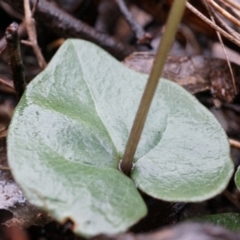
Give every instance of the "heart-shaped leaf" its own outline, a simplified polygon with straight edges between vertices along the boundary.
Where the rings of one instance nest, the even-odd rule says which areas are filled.
[[[146,208],[132,181],[118,170],[118,164],[122,157],[136,111],[148,76],[133,71],[127,68],[96,46],[88,42],[77,40],[69,40],[64,43],[47,68],[30,83],[16,110],[9,130],[8,143],[8,153],[10,164],[16,179],[32,203],[47,210],[59,221],[69,218],[75,222],[74,231],[82,235],[91,236],[102,233],[117,233],[126,229],[146,214]],[[151,195],[164,200],[179,201],[197,201],[209,198],[221,192],[226,186],[232,174],[233,165],[229,155],[229,148],[228,141],[223,130],[211,114],[193,97],[180,87],[169,81],[162,79],[156,94],[134,159],[135,163],[132,174],[135,184],[144,191]]]

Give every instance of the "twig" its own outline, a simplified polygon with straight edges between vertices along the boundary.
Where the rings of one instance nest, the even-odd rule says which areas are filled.
[[[240,5],[236,2],[231,1],[233,0],[225,0],[223,1],[221,0],[222,3],[226,4],[226,3],[233,7],[234,8],[240,11]]]
[[[123,157],[119,167],[127,175],[129,175],[132,167],[132,163],[140,138],[147,116],[150,106],[160,78],[165,62],[168,53],[171,47],[175,37],[177,31],[178,25],[181,20],[185,7],[186,0],[175,0],[172,5],[167,22],[167,26],[161,41],[159,45],[158,51],[146,86],[143,95],[136,115],[134,121],[127,143]]]
[[[24,91],[26,86],[24,73],[24,69],[21,57],[18,34],[17,29],[18,31],[18,24],[14,22],[6,29],[5,36],[7,42],[7,46],[9,61],[9,65],[14,84],[15,89],[17,94],[18,101],[21,97]]]
[[[18,11],[13,9],[10,5],[5,3],[1,1],[0,2],[0,7],[9,15],[15,18],[16,19],[21,20],[22,22],[23,18],[23,15],[18,12]]]
[[[0,140],[6,138],[7,137],[8,129],[3,129],[5,130],[0,131]]]
[[[11,81],[11,83],[1,78],[0,79],[0,84],[1,84],[8,87],[12,90],[15,90],[13,85]]]
[[[229,139],[229,142],[231,146],[232,147],[240,149],[240,142],[236,140],[232,139]]]
[[[128,45],[123,43],[105,34],[98,32],[93,28],[87,25],[81,21],[76,19],[70,15],[60,9],[54,5],[50,3],[45,0],[40,0],[34,16],[37,21],[43,24],[49,29],[56,34],[61,37],[67,38],[71,37],[84,39],[93,42],[102,47],[116,57],[121,60],[128,55],[136,49]],[[19,11],[23,11],[23,3],[22,5],[23,0],[3,0]],[[35,1],[31,0],[31,4]]]
[[[224,29],[230,34],[237,39],[240,40],[240,34],[232,28],[225,22],[222,19],[215,11],[212,11],[212,15],[214,16],[218,23],[218,25]]]
[[[218,25],[224,29],[230,34],[237,39],[240,40],[240,34],[232,28],[220,17],[218,12],[211,10],[212,14],[218,23]],[[212,7],[206,3],[206,1],[204,0],[203,3],[204,3],[206,8],[211,8],[212,10]],[[221,2],[223,1],[221,0],[220,0]],[[227,4],[225,3],[224,3],[225,5]],[[234,11],[232,12],[236,13]],[[231,9],[233,10],[235,9]]]
[[[237,94],[237,90],[236,86],[235,79],[232,67],[227,54],[226,51],[225,46],[224,46],[222,38],[219,32],[217,31],[216,31],[219,41],[221,44],[225,57],[227,61],[228,66],[231,76],[235,94]],[[210,17],[214,24],[216,24],[214,16],[213,17],[214,12],[212,8],[204,1],[205,2],[205,7],[206,6],[209,13]]]
[[[240,21],[229,13],[223,8],[221,7],[212,0],[205,0],[214,8],[226,18],[231,21],[231,22],[235,24],[239,27],[240,27]]]
[[[35,21],[32,16],[32,13],[30,8],[30,4],[29,0],[24,0],[24,4],[25,18],[26,26],[28,34],[30,41],[28,42],[28,46],[29,45],[32,47],[38,61],[39,66],[43,69],[47,66],[47,64],[42,54],[37,42],[37,37],[35,25]],[[21,41],[24,43],[26,43],[26,41]],[[36,9],[36,5],[34,10],[35,11]]]
[[[229,40],[235,44],[240,47],[240,40],[235,38],[235,36],[232,36],[222,29],[215,24],[209,19],[200,12],[188,2],[186,4],[187,8],[191,11],[197,16],[200,18],[214,29],[220,33],[221,35],[225,37]]]
[[[0,170],[5,171],[10,171],[10,168],[6,166],[0,165]]]
[[[116,0],[116,1],[118,5],[120,10],[124,16],[125,18],[132,30],[135,34],[139,44],[143,44],[149,46],[150,46],[151,40],[152,40],[152,36],[150,33],[146,33],[140,25],[134,18],[126,5],[125,0]]]
[[[234,6],[234,2],[223,0],[218,0],[218,2],[222,4],[223,6],[224,4],[224,8],[228,8],[230,13],[236,18],[239,20],[240,20],[239,14],[240,6],[240,5],[236,4]]]
[[[39,1],[40,0],[36,0],[32,9],[32,16],[33,18],[36,11]]]

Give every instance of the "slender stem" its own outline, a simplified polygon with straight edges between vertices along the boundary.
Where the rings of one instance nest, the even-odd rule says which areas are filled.
[[[146,86],[134,121],[130,134],[120,166],[121,170],[127,175],[129,175],[132,167],[132,163],[140,138],[147,116],[151,103],[161,75],[167,55],[173,43],[178,27],[179,22],[180,22],[185,9],[186,0],[174,0],[167,22],[166,29],[159,46],[157,54]]]

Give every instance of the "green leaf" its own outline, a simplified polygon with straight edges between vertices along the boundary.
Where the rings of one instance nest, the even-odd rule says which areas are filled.
[[[176,84],[163,81],[156,95],[152,110],[148,119],[149,129],[145,131],[155,132],[155,137],[159,132],[160,138],[156,139],[151,149],[145,154],[138,159],[132,172],[132,177],[138,188],[150,195],[154,197],[169,201],[183,201],[194,202],[208,199],[223,191],[226,187],[233,173],[233,164],[229,152],[229,143],[225,133],[217,121],[207,109],[203,106],[192,96],[188,94]],[[158,129],[161,129],[158,133]]]
[[[117,233],[125,230],[146,214],[146,207],[132,181],[118,170],[118,164],[122,157],[136,111],[148,76],[130,70],[93,44],[78,40],[68,40],[62,46],[46,69],[31,82],[17,107],[9,130],[8,143],[8,157],[14,176],[31,202],[47,210],[59,221],[69,218],[75,223],[74,231],[81,235],[92,236],[102,233]],[[229,144],[224,132],[213,116],[193,97],[180,87],[170,81],[162,79],[151,108],[134,161],[132,176],[135,183],[140,189],[157,198],[174,201],[200,201],[211,197],[221,192],[226,186],[233,172],[233,165],[229,155]]]
[[[234,178],[236,186],[237,186],[238,190],[240,190],[240,168],[239,166],[235,174],[235,178]]]
[[[9,132],[8,141],[8,157],[15,177],[31,203],[43,208],[51,213],[53,217],[62,222],[69,218],[75,223],[74,231],[85,236],[92,236],[103,233],[113,234],[124,231],[145,215],[147,211],[144,203],[133,182],[117,169],[120,156],[98,112],[98,107],[89,83],[85,80],[84,73],[81,69],[82,62],[76,52],[83,48],[87,50],[89,46],[98,51],[96,47],[86,42],[68,41],[56,55],[46,70],[42,73],[28,86],[25,94],[15,111]],[[93,75],[97,74],[90,68]],[[87,63],[83,56],[82,61]],[[107,111],[109,117],[111,112]]]
[[[238,213],[219,213],[221,214],[206,215],[200,216],[196,218],[190,219],[188,220],[195,221],[211,223],[218,226],[221,226],[233,231],[239,231],[240,229],[240,214]]]

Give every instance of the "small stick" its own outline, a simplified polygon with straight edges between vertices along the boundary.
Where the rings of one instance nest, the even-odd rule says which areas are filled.
[[[230,1],[230,2],[227,0],[218,0],[220,4],[221,3],[223,6],[224,4],[224,8],[228,8],[230,13],[235,17],[238,19],[240,19],[239,14],[240,9],[240,5],[236,4],[234,6],[234,3]]]
[[[218,12],[212,10],[212,14],[217,21],[218,21],[218,25],[224,29],[230,34],[237,39],[240,40],[240,34],[232,28],[220,17]],[[202,2],[205,4],[206,8],[210,8],[212,7],[208,5],[205,0]],[[224,4],[226,4],[225,2],[223,3],[222,0],[219,0]],[[232,10],[235,14],[234,9],[232,9]]]
[[[8,87],[9,88],[14,91],[15,91],[15,89],[12,83],[12,82],[7,81],[1,78],[0,79],[0,84],[1,84]]]
[[[218,22],[218,25],[224,29],[230,34],[237,39],[240,40],[240,34],[232,28],[224,21],[223,20],[216,12],[212,11],[212,16],[213,14],[215,18]]]
[[[7,42],[7,46],[9,61],[9,65],[14,84],[14,87],[16,91],[18,101],[20,99],[26,87],[24,72],[24,69],[21,57],[20,47],[19,43],[18,32],[17,33],[18,28],[18,24],[14,22],[6,29],[5,36]]]
[[[225,57],[227,61],[228,66],[230,73],[232,81],[234,87],[234,91],[236,95],[237,94],[237,90],[236,86],[235,79],[232,67],[227,54],[226,51],[221,35],[218,31],[216,31],[218,38],[223,50]],[[213,17],[214,12],[212,8],[206,3],[205,4],[206,6],[211,19],[215,25],[216,23],[214,16]]]
[[[188,2],[187,1],[186,5],[188,9],[201,19],[209,25],[214,29],[220,33],[221,35],[225,37],[229,40],[235,44],[240,47],[240,40],[238,39],[234,36],[232,36],[222,29],[215,24],[209,19],[200,12]]]
[[[116,0],[117,3],[121,11],[125,18],[132,30],[135,34],[138,40],[138,43],[150,46],[150,43],[152,39],[152,35],[150,33],[146,33],[140,25],[134,18],[131,13],[128,9],[124,0]]]
[[[33,18],[36,11],[39,1],[40,0],[36,0],[32,9],[32,16]]]
[[[30,7],[30,3],[29,0],[24,0],[24,4],[25,18],[26,26],[29,38],[30,41],[26,42],[27,41],[22,41],[22,43],[29,43],[26,45],[30,45],[32,47],[38,61],[39,66],[43,69],[47,66],[47,64],[38,45],[37,38],[36,28],[35,25],[35,21],[32,16],[33,16],[33,12],[32,14]],[[38,1],[35,4],[33,9],[34,13],[35,13]]]
[[[0,140],[7,137],[8,129],[3,129],[5,130],[0,131]],[[0,141],[0,143],[1,143],[1,142]]]
[[[10,171],[10,168],[6,166],[0,165],[0,170],[3,171]]]
[[[14,18],[22,21],[23,19],[23,15],[17,11],[14,7],[11,6],[13,5],[8,4],[3,1],[0,1],[0,6],[9,16],[14,17]]]
[[[226,0],[222,1],[222,0],[220,1],[224,4],[228,3],[226,4],[228,4],[234,8],[240,11],[240,5],[236,2],[231,1],[233,0]]]
[[[226,18],[231,21],[231,22],[235,24],[239,27],[240,27],[240,21],[236,18],[233,16],[223,8],[221,7],[216,3],[212,0],[205,0],[214,8]]]
[[[236,140],[232,139],[229,138],[229,142],[231,146],[232,147],[240,149],[240,142]]]
[[[173,43],[178,27],[178,25],[181,20],[183,13],[185,9],[186,0],[174,0],[167,22],[167,26],[165,32],[159,45],[158,51],[146,86],[143,95],[136,115],[134,121],[128,140],[122,160],[119,167],[125,174],[129,176],[132,168],[132,164],[133,160],[140,138],[147,116],[151,103],[159,81],[164,65],[168,53]]]
[[[111,37],[109,35],[96,31],[96,29],[88,25],[82,21],[72,16],[51,3],[45,0],[40,0],[34,16],[37,20],[46,26],[47,28],[60,37],[69,38],[79,38],[87,40],[92,42],[100,46],[109,52],[117,58],[121,60],[136,50],[135,47]],[[3,0],[14,8],[21,12],[23,10],[23,6],[22,1],[10,0]],[[35,2],[34,0],[31,0],[31,4]]]

